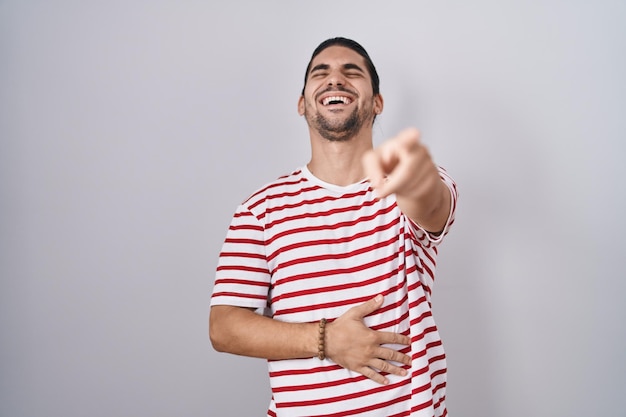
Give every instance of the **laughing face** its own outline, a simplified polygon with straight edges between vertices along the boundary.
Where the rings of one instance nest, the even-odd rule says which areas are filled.
[[[318,132],[321,136],[330,141],[346,141],[357,134],[364,126],[371,127],[374,118],[382,109],[382,97],[378,95],[374,96],[371,83],[371,78],[367,70],[364,58],[356,52],[343,46],[332,46],[325,49],[317,55],[311,63],[303,96],[299,98],[298,109],[299,113],[305,117],[310,127]]]

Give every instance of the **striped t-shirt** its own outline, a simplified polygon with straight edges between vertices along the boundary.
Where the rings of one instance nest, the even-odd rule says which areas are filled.
[[[437,246],[453,222],[457,195],[455,183],[443,169],[438,170],[442,179],[450,189],[452,197],[451,212],[443,233],[436,237],[430,235],[401,213],[393,195],[383,199],[376,199],[367,180],[344,187],[328,184],[314,176],[304,167],[263,187],[237,208],[220,254],[211,305],[230,305],[260,309],[275,319],[287,322],[316,322],[323,318],[333,320],[351,308],[381,294],[385,296],[382,308],[363,319],[371,329],[411,335],[411,346],[394,346],[413,357],[406,377],[387,375],[390,384],[382,385],[341,367],[328,358],[321,361],[317,358],[268,361],[272,397],[267,416],[445,416],[446,362],[442,343],[431,313],[431,298],[437,254]]]

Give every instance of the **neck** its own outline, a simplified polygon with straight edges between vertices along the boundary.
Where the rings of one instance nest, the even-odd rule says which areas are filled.
[[[365,175],[362,164],[362,158],[365,152],[373,147],[372,140],[372,130],[371,129],[363,129],[356,135],[345,141],[336,142],[328,140],[320,136],[317,131],[310,131],[312,154],[311,160],[307,166],[313,175],[325,182],[341,186],[353,184],[364,179]]]

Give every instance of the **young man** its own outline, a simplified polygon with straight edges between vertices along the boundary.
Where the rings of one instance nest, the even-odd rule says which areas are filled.
[[[431,313],[431,296],[438,245],[453,222],[457,195],[455,182],[433,162],[416,129],[408,129],[373,149],[372,124],[384,108],[376,70],[367,52],[357,42],[343,38],[332,38],[320,44],[313,54],[305,74],[305,82],[297,111],[307,120],[312,151],[310,163],[260,189],[237,208],[219,257],[208,330],[215,350],[268,359],[272,397],[267,416],[445,416],[446,363],[443,347]]]

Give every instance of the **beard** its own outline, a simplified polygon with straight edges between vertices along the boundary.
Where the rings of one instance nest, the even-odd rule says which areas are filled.
[[[308,124],[319,132],[321,136],[329,141],[336,142],[343,142],[347,141],[358,133],[368,119],[368,109],[361,109],[357,106],[348,116],[340,119],[338,115],[337,120],[333,120],[325,116],[318,112],[312,114],[310,106],[306,105],[304,115]]]

